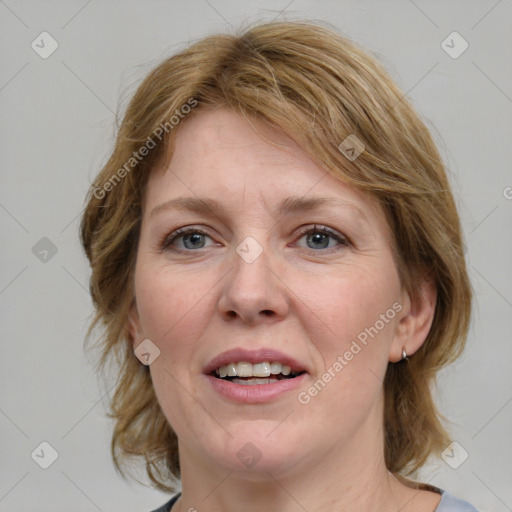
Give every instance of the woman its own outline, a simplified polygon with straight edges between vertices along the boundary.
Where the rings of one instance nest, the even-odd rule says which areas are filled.
[[[158,489],[174,492],[180,479],[183,491],[157,511],[337,510],[422,512],[475,511],[474,507],[439,488],[406,478],[451,443],[429,390],[438,370],[461,355],[470,319],[471,290],[464,262],[460,223],[443,165],[429,132],[387,74],[368,54],[330,29],[301,21],[257,25],[240,36],[218,35],[201,40],[159,65],[142,83],[127,109],[112,156],[93,184],[81,226],[82,243],[92,266],[91,289],[97,312],[92,327],[102,325],[105,333],[100,342],[102,369],[113,356],[121,363],[120,378],[110,407],[115,426],[112,442],[113,461],[121,472],[128,457],[144,457],[149,477]]]

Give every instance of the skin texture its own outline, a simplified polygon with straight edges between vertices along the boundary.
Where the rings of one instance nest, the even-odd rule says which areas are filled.
[[[192,117],[180,126],[171,163],[154,169],[146,190],[135,277],[136,303],[131,313],[130,326],[135,346],[147,337],[160,348],[160,356],[149,366],[159,403],[179,439],[183,494],[173,510],[243,511],[370,510],[434,511],[440,497],[435,493],[410,489],[397,481],[385,468],[383,449],[383,380],[388,363],[400,361],[404,345],[410,357],[425,340],[434,314],[435,290],[425,282],[417,283],[421,293],[411,297],[402,289],[392,253],[391,235],[382,210],[374,201],[320,169],[288,136],[257,121],[252,123],[260,132],[287,147],[280,149],[262,140],[244,118],[224,107]],[[256,348],[271,347],[294,357],[309,370],[302,388],[280,396],[269,403],[237,404],[216,393],[202,370],[217,354],[236,347]],[[401,310],[379,330],[326,386],[305,405],[298,400],[298,392],[308,390],[349,348],[358,335],[392,309],[398,303]],[[223,214],[196,213],[158,206],[183,196],[217,199],[226,208]],[[279,215],[277,208],[289,196],[337,198],[342,204]],[[263,252],[249,264],[235,250],[249,236],[257,241]],[[251,469],[244,466],[236,454],[248,441],[256,447],[262,457]],[[200,228],[208,235],[177,238],[169,243],[173,231],[182,227]],[[318,234],[313,225],[330,228],[348,243]]]

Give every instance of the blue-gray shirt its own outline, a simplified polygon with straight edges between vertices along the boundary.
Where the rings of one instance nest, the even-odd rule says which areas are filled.
[[[466,501],[459,499],[443,490],[438,488],[441,495],[441,499],[437,507],[434,512],[479,512],[476,508]],[[178,494],[165,504],[152,512],[169,512],[174,504],[182,494]]]

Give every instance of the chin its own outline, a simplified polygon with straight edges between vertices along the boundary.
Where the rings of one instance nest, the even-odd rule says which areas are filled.
[[[251,429],[244,429],[243,435],[232,432],[233,437],[229,437],[223,450],[219,450],[220,445],[210,446],[209,455],[214,463],[246,480],[255,482],[260,481],[268,481],[269,473],[275,477],[293,473],[293,469],[298,467],[304,458],[304,444],[295,442],[295,437],[288,432],[277,433],[278,427],[275,432],[269,434],[272,430],[261,426],[257,429],[256,425],[261,422],[251,422],[255,428]],[[296,449],[300,446],[301,450]],[[275,422],[273,428],[276,428]]]

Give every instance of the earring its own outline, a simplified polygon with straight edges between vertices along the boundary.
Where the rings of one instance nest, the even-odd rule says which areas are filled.
[[[407,356],[406,350],[404,345],[404,347],[402,349],[402,360],[407,359],[405,360],[409,360]]]

